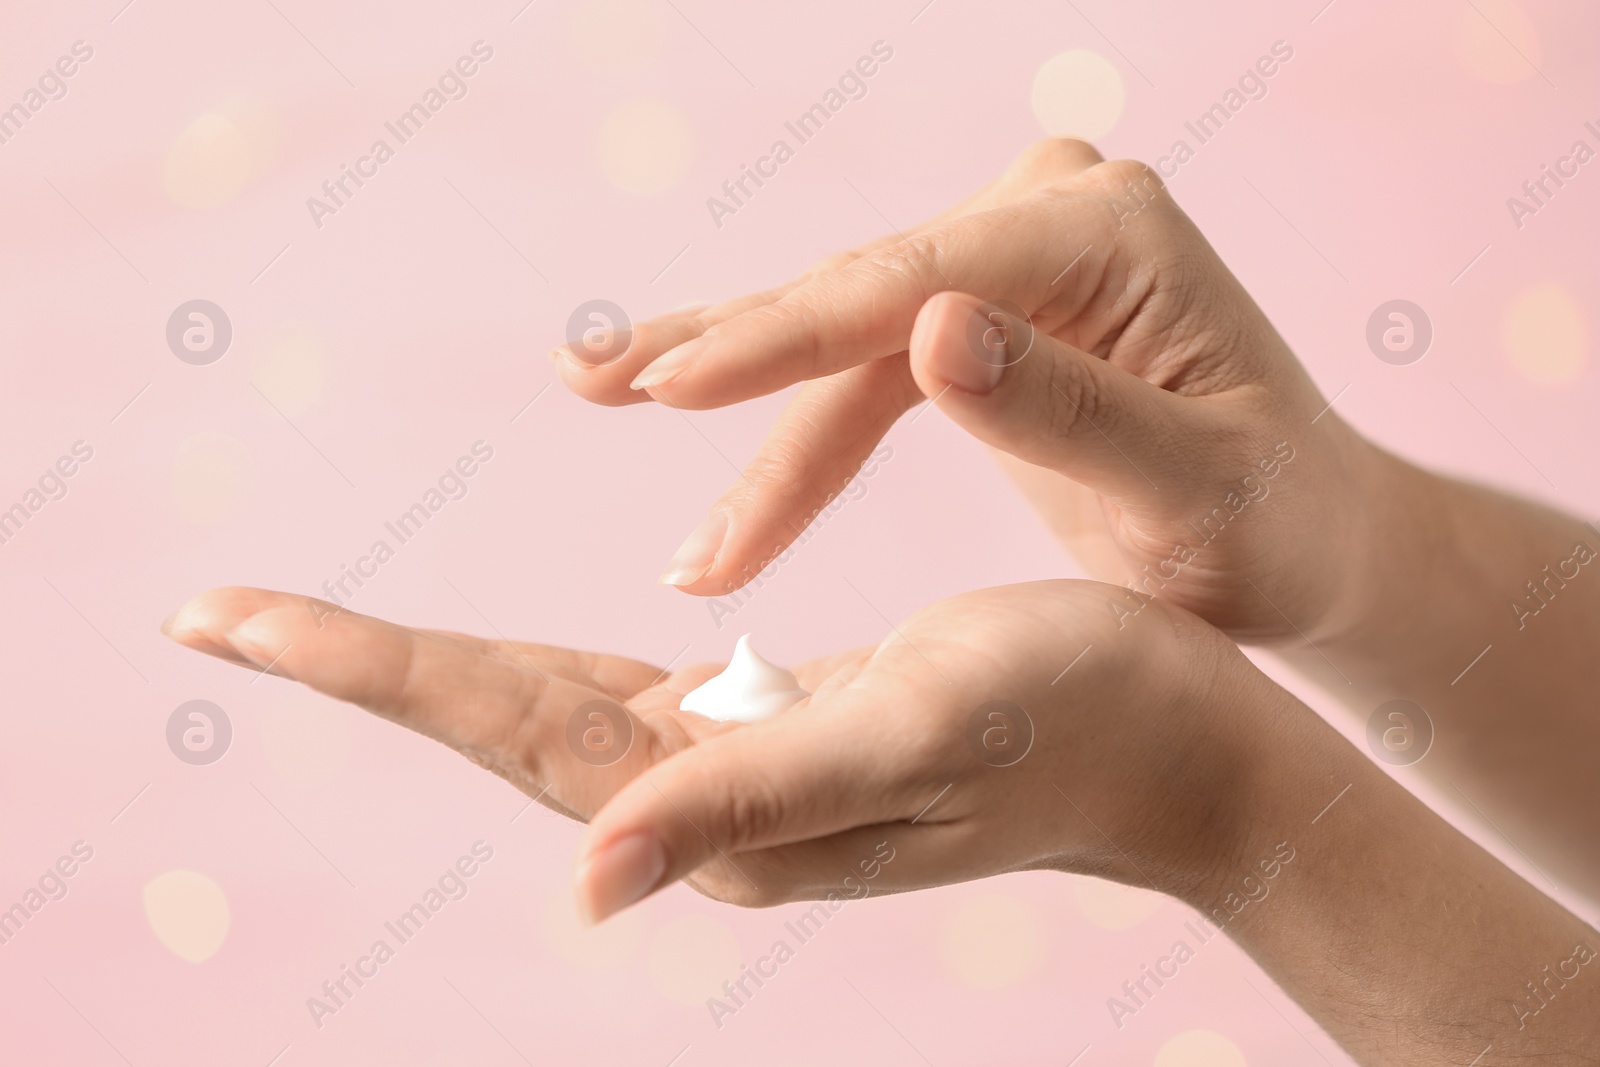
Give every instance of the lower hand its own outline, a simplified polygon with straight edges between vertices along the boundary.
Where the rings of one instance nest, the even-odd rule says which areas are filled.
[[[917,612],[878,646],[803,664],[796,673],[812,697],[775,718],[755,725],[719,724],[677,709],[680,696],[719,669],[705,665],[669,674],[625,658],[402,627],[297,596],[250,589],[218,589],[195,599],[169,622],[168,634],[189,647],[302,682],[446,743],[557,811],[591,822],[577,870],[579,905],[592,920],[601,918],[681,878],[717,899],[755,906],[850,892],[841,879],[873,870],[872,891],[901,891],[1038,866],[1088,872],[1187,895],[1203,884],[1216,857],[1230,852],[1229,800],[1250,732],[1212,715],[1252,672],[1223,636],[1180,610],[1148,602],[1135,623],[1120,627],[1110,605],[1127,600],[1126,591],[1089,582],[1053,581],[968,593]],[[607,729],[633,732],[627,751],[598,761],[572,741],[571,720],[597,707]]]

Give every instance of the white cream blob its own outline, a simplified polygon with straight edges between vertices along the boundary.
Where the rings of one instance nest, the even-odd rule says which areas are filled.
[[[731,661],[726,669],[686,695],[679,706],[681,710],[692,712],[717,721],[756,722],[773,716],[810,695],[800,687],[793,673],[766,660],[751,648],[749,634],[738,639]]]

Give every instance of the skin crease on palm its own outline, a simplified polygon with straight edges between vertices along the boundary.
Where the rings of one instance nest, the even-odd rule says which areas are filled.
[[[216,589],[180,608],[164,629],[186,647],[298,681],[444,742],[555,810],[590,823],[575,876],[581,909],[599,919],[681,878],[714,898],[754,906],[827,896],[867,857],[894,850],[872,892],[898,892],[1026,869],[1068,870],[1150,886],[1206,910],[1289,835],[1318,877],[1279,890],[1274,918],[1251,917],[1228,932],[1362,1064],[1465,1062],[1488,1041],[1504,1052],[1566,1065],[1600,1037],[1600,978],[1568,997],[1575,1009],[1527,1035],[1503,1011],[1518,982],[1595,933],[1471,844],[1247,662],[1234,640],[1332,650],[1362,688],[1418,691],[1456,655],[1449,624],[1411,642],[1418,606],[1379,604],[1382,583],[1439,577],[1418,560],[1450,559],[1458,546],[1419,542],[1388,552],[1395,526],[1378,501],[1418,498],[1491,531],[1493,555],[1515,574],[1572,520],[1410,472],[1336,418],[1277,333],[1144,167],[1104,162],[1082,142],[1046,141],[1029,150],[997,181],[929,225],[824,263],[790,287],[637,325],[616,362],[588,367],[567,348],[555,354],[566,384],[595,402],[715,407],[803,383],[746,474],[669,567],[669,582],[702,596],[727,592],[785,545],[905,411],[926,398],[995,451],[1048,523],[1099,576],[1134,582],[1279,449],[1272,507],[1256,507],[1127,615],[1128,590],[1089,581],[1043,581],[970,593],[930,606],[897,626],[877,648],[845,652],[794,668],[811,697],[766,723],[720,724],[677,710],[680,697],[720,669],[709,665],[668,672],[622,657],[401,627],[288,593]],[[1480,747],[1503,729],[1502,688],[1576,654],[1552,640],[1484,666],[1485,696],[1461,696],[1458,720],[1440,721]],[[1036,733],[1027,759],[1001,770],[976,758],[965,737],[975,710],[998,698],[1029,708]],[[566,741],[573,714],[595,699],[625,707],[636,733],[627,754],[604,768],[581,760]],[[1544,709],[1550,760],[1600,739],[1563,692]],[[995,376],[970,349],[972,325],[993,326],[1027,354]],[[1456,762],[1471,782],[1524,794],[1545,783]],[[1377,612],[1402,624],[1415,656],[1395,663],[1396,636],[1366,621]],[[1303,827],[1336,795],[1342,813],[1309,838]],[[1027,319],[995,314],[978,297],[1014,303]],[[1396,883],[1420,853],[1434,857],[1423,873]],[[1354,582],[1329,548],[1374,578]]]

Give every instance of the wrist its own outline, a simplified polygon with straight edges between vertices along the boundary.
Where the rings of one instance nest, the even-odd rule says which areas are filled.
[[[1332,750],[1329,743],[1340,740],[1315,714],[1261,673],[1239,653],[1239,668],[1209,712],[1214,749],[1206,756],[1220,769],[1217,800],[1197,806],[1210,809],[1203,828],[1189,832],[1185,881],[1170,893],[1209,918],[1217,906],[1236,906],[1256,891],[1256,882],[1275,879],[1280,867],[1293,861],[1297,844],[1284,828],[1296,823],[1327,778]]]
[[[1254,814],[1234,835],[1235,854],[1183,900],[1201,914],[1196,929],[1221,932],[1255,959],[1345,1050],[1362,1063],[1418,1065],[1482,1059],[1484,1047],[1552,1063],[1589,1062],[1552,1055],[1556,1050],[1591,1048],[1600,1034],[1600,986],[1564,981],[1562,1014],[1551,1012],[1533,984],[1554,967],[1594,958],[1600,935],[1447,824],[1307,709],[1284,693],[1282,711],[1297,707],[1300,729],[1273,742],[1288,747],[1248,783]],[[1542,1030],[1527,1024],[1537,1014]]]
[[[1357,650],[1374,647],[1391,650],[1394,639],[1416,640],[1417,612],[1425,612],[1441,573],[1461,574],[1456,536],[1457,485],[1411,464],[1347,429],[1351,443],[1345,463],[1347,491],[1343,503],[1353,513],[1337,557],[1333,599],[1315,632],[1318,646]]]
[[[1147,885],[1196,907],[1217,895],[1254,856],[1262,825],[1272,825],[1286,805],[1292,804],[1300,773],[1283,774],[1283,765],[1290,758],[1299,766],[1304,716],[1325,732],[1328,727],[1258,670],[1226,636],[1186,614],[1174,631],[1184,647],[1172,676],[1178,690],[1167,704],[1158,750],[1164,758],[1145,765],[1147,789],[1140,819],[1104,829],[1124,863],[1115,876]]]

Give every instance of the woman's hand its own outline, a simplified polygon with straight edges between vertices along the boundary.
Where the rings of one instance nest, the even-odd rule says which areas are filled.
[[[253,588],[233,587],[211,590],[194,598],[166,621],[163,632],[182,645],[249,668],[287,677],[445,743],[552,809],[585,820],[620,787],[660,760],[734,728],[677,709],[682,696],[719,670],[703,665],[670,673],[629,658],[531,643],[490,640],[451,632],[410,628],[348,611],[319,599]],[[803,668],[802,681],[818,684],[830,665],[825,661]]]
[[[1258,678],[1226,638],[1185,613],[1094,582],[1053,581],[965,594],[916,613],[878,646],[803,665],[796,673],[814,696],[773,719],[749,726],[714,723],[676,708],[682,694],[718,669],[708,665],[667,675],[633,660],[400,627],[299,596],[248,589],[218,589],[192,600],[168,625],[169,635],[187,646],[297,680],[442,741],[558,811],[592,822],[577,874],[580,904],[597,920],[682,877],[710,896],[752,906],[851,893],[847,877],[874,891],[912,889],[1038,866],[1094,873],[1189,895],[1233,852],[1249,767],[1264,736],[1233,703]],[[613,745],[585,745],[590,730],[601,730]]]
[[[1092,873],[1176,894],[1241,946],[1361,1063],[1381,1067],[1484,1061],[1485,1052],[1559,1065],[1589,1063],[1600,1031],[1600,936],[1440,820],[1300,704],[1253,669],[1226,638],[1187,614],[1153,601],[1120,626],[1106,604],[1127,591],[1087,582],[1051,581],[966,594],[916,613],[879,646],[802,667],[812,698],[761,724],[724,726],[675,710],[680,693],[709,675],[710,666],[668,676],[632,660],[402,628],[300,597],[249,589],[216,590],[191,601],[166,627],[181,644],[298,680],[448,743],[560,812],[590,818],[577,873],[580,907],[600,919],[683,876],[708,895],[752,906],[819,898],[831,912],[856,898],[1037,867]],[[589,729],[608,731],[612,744],[586,745]],[[1127,1015],[1143,1005],[1117,997]]]
[[[1380,542],[1369,501],[1385,491],[1386,459],[1336,418],[1276,331],[1147,167],[1104,161],[1082,141],[1046,140],[1032,147],[997,181],[929,224],[826,261],[789,286],[638,325],[621,356],[595,366],[582,343],[555,350],[562,378],[578,394],[607,405],[653,398],[684,409],[728,405],[805,381],[748,470],[674,558],[662,580],[700,595],[721,595],[757,574],[847,482],[901,413],[927,397],[976,436],[1023,462],[1010,464],[1034,503],[1098,576],[1161,595],[1241,638],[1261,640],[1329,635],[1349,627],[1368,609],[1368,591],[1345,564],[1373,553]],[[1009,313],[980,302],[1007,302]]]

